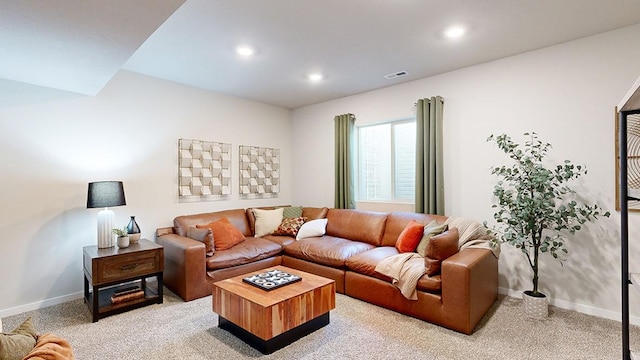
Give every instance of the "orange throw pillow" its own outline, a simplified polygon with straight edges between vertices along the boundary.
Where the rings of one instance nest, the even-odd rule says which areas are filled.
[[[225,250],[230,248],[243,241],[244,241],[245,237],[239,229],[232,225],[230,221],[225,217],[211,223],[204,225],[196,225],[197,228],[210,228],[213,234],[215,250]]]
[[[409,252],[414,252],[419,243],[422,238],[424,229],[424,225],[418,223],[414,220],[411,220],[405,227],[399,236],[396,242],[395,246],[400,253]]]

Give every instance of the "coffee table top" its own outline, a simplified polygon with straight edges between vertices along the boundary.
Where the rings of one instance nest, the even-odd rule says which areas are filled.
[[[261,306],[268,307],[324,286],[334,283],[334,280],[283,266],[277,266],[252,272],[213,283],[213,286],[233,293]],[[260,273],[272,270],[277,269],[295,275],[300,276],[302,280],[279,288],[268,291],[264,290],[243,282],[243,278],[255,273]]]

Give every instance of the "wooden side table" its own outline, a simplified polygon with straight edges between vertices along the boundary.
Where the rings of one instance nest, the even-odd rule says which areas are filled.
[[[101,318],[151,304],[156,303],[160,305],[163,301],[163,286],[164,250],[162,246],[145,239],[140,239],[138,243],[122,249],[115,247],[99,249],[96,245],[83,247],[84,281],[84,301],[88,304],[93,317],[93,323]],[[144,297],[118,303],[112,303],[111,296],[117,291],[133,285],[137,283],[144,292]],[[154,286],[145,281],[150,277],[156,277],[158,285]]]

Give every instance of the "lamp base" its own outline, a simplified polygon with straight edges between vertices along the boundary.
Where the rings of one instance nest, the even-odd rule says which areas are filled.
[[[115,236],[112,232],[113,227],[114,229],[115,216],[114,212],[106,208],[100,211],[97,215],[97,228],[98,248],[107,248],[114,247],[115,243],[114,238]]]

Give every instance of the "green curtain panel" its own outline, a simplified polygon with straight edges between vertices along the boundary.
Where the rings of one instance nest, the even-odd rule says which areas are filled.
[[[443,169],[443,107],[444,101],[442,97],[437,96],[418,100],[416,107],[416,170],[415,212],[422,213],[444,215],[444,192]]]
[[[354,169],[355,163],[354,159],[355,149],[354,151],[355,142],[354,138],[355,134],[355,116],[352,114],[339,115],[334,117],[335,127],[335,202],[334,207],[337,209],[355,209],[355,182]]]

